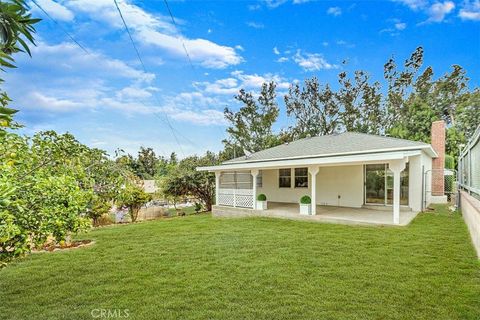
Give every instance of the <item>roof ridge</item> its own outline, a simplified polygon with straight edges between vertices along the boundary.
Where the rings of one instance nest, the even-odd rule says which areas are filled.
[[[414,142],[426,144],[428,145],[429,144],[422,141],[406,139],[402,138],[394,137],[383,135],[372,134],[360,132],[351,131],[347,131],[343,133],[352,133],[364,135],[369,136],[375,136],[388,139],[400,141]]]

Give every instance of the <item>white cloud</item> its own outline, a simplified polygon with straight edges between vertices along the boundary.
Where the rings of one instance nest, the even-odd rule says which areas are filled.
[[[396,24],[395,22],[395,27],[396,29],[401,31],[402,30],[406,29],[407,25],[406,23],[402,22],[397,22]]]
[[[342,11],[340,7],[330,7],[329,9],[328,7],[327,14],[335,16],[340,16],[342,13]]]
[[[26,102],[25,106],[35,106],[35,108],[44,109],[44,110],[60,112],[67,112],[80,109],[82,108],[82,104],[68,99],[61,99],[51,96],[46,95],[37,91],[33,91],[28,93],[24,100]]]
[[[450,1],[449,1],[442,2],[437,2],[431,5],[427,12],[429,16],[427,22],[442,22],[448,14],[454,10],[455,6],[454,2]]]
[[[287,2],[287,0],[264,0],[264,2],[267,6],[268,7],[274,9],[272,8],[276,8]]]
[[[460,10],[459,15],[459,17],[463,20],[465,20],[480,21],[480,0],[475,0],[473,3],[469,1],[464,2],[464,7]]]
[[[400,35],[400,31],[402,31],[406,29],[407,28],[407,24],[399,19],[397,18],[391,18],[393,19],[388,19],[387,22],[392,25],[391,26],[387,28],[380,30],[380,33],[387,33],[391,35],[392,36],[396,36]]]
[[[32,48],[32,54],[36,58],[29,63],[35,64],[41,68],[47,68],[49,72],[57,71],[68,72],[70,76],[74,77],[80,74],[85,76],[92,77],[98,75],[102,77],[113,77],[128,78],[140,82],[150,82],[155,78],[155,74],[145,72],[134,68],[128,65],[124,62],[120,60],[108,57],[101,53],[93,51],[88,54],[78,49],[78,47],[72,43],[65,42],[63,43],[52,45],[39,41],[37,46]]]
[[[176,58],[186,59],[184,45],[187,49],[191,60],[207,68],[224,68],[231,65],[237,65],[243,61],[242,57],[236,52],[235,48],[221,45],[205,39],[191,39],[184,36],[169,22],[169,18],[156,14],[154,15],[131,3],[126,0],[121,0],[119,4],[125,19],[127,23],[132,30],[135,38],[143,44],[160,48]],[[64,4],[71,8],[87,14],[93,19],[101,23],[106,23],[112,27],[118,29],[123,29],[122,23],[118,16],[118,13],[112,5],[112,1],[108,0],[69,0]],[[184,24],[178,17],[176,20],[178,24]]]
[[[287,57],[281,57],[276,60],[276,61],[280,63],[283,63],[289,61],[289,58]]]
[[[397,1],[402,3],[410,8],[410,9],[415,10],[421,9],[425,7],[428,3],[428,1],[426,0],[397,0]]]
[[[275,47],[273,48],[273,52],[275,55],[279,55],[280,53],[280,52],[277,47]]]
[[[246,74],[242,71],[232,71],[229,78],[220,79],[213,82],[197,82],[193,85],[199,90],[207,94],[224,95],[228,95],[232,96],[237,94],[240,89],[253,90],[260,88],[263,83],[274,81],[279,89],[285,89],[290,86],[290,82],[286,79],[276,74],[267,73],[262,75],[256,74]]]
[[[141,88],[130,86],[124,88],[117,92],[117,96],[120,98],[131,98],[146,99],[152,96],[152,94],[149,90],[145,88]]]
[[[337,40],[335,43],[340,46],[344,46],[348,48],[354,48],[355,46],[355,44],[347,42],[348,41],[342,40]]]
[[[206,96],[201,92],[185,92],[172,97],[168,97],[161,109],[163,113],[178,121],[182,121],[192,123],[199,125],[205,125],[209,126],[214,125],[224,125],[226,122],[223,112],[217,109],[221,103],[217,98]]]
[[[149,44],[163,49],[176,56],[180,56],[185,59],[185,49],[183,49],[182,40],[185,45],[192,61],[199,62],[203,67],[220,69],[225,68],[231,65],[236,65],[242,62],[243,60],[237,53],[234,48],[226,46],[222,46],[208,40],[202,39],[197,39],[177,38],[151,29],[141,30],[138,36],[144,44]]]
[[[309,53],[301,54],[301,50],[297,50],[296,54],[294,55],[293,60],[301,67],[306,71],[316,71],[324,69],[335,69],[339,67],[334,64],[328,63],[323,57],[323,56],[317,53]]]
[[[257,29],[263,29],[265,27],[264,24],[252,21],[248,21],[250,22],[246,22],[246,25],[252,28]]]
[[[57,20],[64,21],[72,21],[74,18],[74,13],[66,7],[59,3],[52,0],[37,0],[37,3],[53,18]],[[30,6],[34,12],[37,12],[41,14],[44,14],[33,2]]]

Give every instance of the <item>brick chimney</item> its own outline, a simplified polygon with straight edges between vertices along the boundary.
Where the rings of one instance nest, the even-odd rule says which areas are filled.
[[[433,160],[432,165],[432,196],[444,196],[444,173],[445,151],[445,123],[443,120],[432,122],[431,133],[431,143],[432,147],[439,156]]]

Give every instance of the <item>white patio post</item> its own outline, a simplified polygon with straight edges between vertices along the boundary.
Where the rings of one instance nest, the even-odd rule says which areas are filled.
[[[316,176],[319,171],[319,167],[309,167],[308,170],[311,176],[311,213],[312,215],[316,215]]]
[[[253,198],[253,202],[252,209],[256,209],[256,203],[257,185],[256,180],[259,173],[259,170],[257,169],[252,169],[251,172],[251,174],[253,178]]]
[[[405,168],[407,159],[405,158],[400,160],[394,160],[389,163],[389,168],[393,173],[393,224],[399,224],[400,216],[400,183],[401,173]]]
[[[215,205],[219,205],[219,196],[220,178],[221,172],[219,171],[215,171]]]

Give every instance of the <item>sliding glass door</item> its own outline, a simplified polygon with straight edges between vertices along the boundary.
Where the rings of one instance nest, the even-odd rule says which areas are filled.
[[[375,164],[373,165],[365,165],[365,179],[364,183],[365,189],[365,204],[372,204],[389,205],[393,204],[393,173],[388,168],[388,164]],[[408,162],[405,170],[401,173],[400,192],[400,205],[408,205],[408,187],[409,183],[408,168]]]

